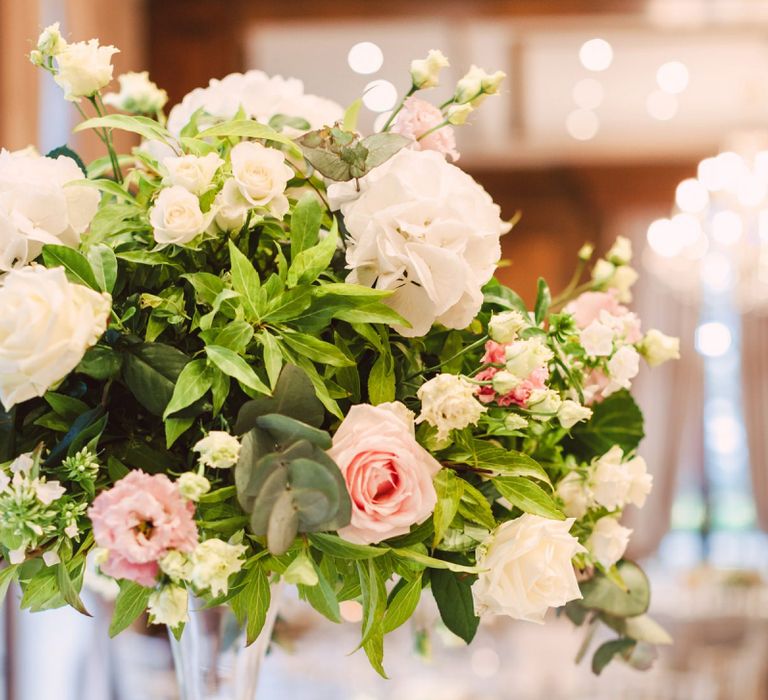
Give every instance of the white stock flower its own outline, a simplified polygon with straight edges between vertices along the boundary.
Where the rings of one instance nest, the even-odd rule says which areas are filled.
[[[461,376],[449,374],[440,374],[423,384],[418,390],[417,395],[422,404],[421,412],[416,422],[420,423],[425,421],[437,429],[437,440],[445,440],[453,429],[462,429],[470,425],[476,425],[482,414],[486,411],[486,407],[478,402],[474,394],[474,386]]]
[[[149,212],[149,219],[153,229],[153,237],[158,244],[165,245],[171,244],[184,245],[189,243],[206,230],[212,217],[211,213],[205,214],[201,211],[199,198],[180,185],[175,185],[161,190]]]
[[[232,468],[238,461],[241,445],[237,438],[224,431],[211,431],[193,446],[193,451],[198,452],[200,463],[208,467],[219,469]]]
[[[558,607],[581,596],[572,561],[573,555],[586,551],[569,532],[574,519],[559,521],[525,513],[519,518],[503,523],[477,551],[477,563],[480,573],[472,588],[476,614],[508,615],[512,618],[542,623],[549,607]]]
[[[613,329],[597,320],[593,320],[585,329],[580,332],[579,336],[580,342],[588,356],[595,357],[610,356],[613,351],[613,345],[614,333]]]
[[[159,562],[160,570],[175,582],[186,581],[190,579],[192,571],[192,564],[188,554],[177,550],[172,550],[165,555]]]
[[[488,332],[491,338],[495,341],[503,344],[510,343],[516,340],[519,331],[528,325],[526,320],[522,314],[518,311],[513,310],[495,314],[491,318],[488,325]]]
[[[632,459],[624,465],[630,474],[630,482],[628,491],[626,501],[641,509],[644,505],[647,497],[651,493],[653,482],[653,477],[647,471],[647,465],[644,459],[638,456]]]
[[[532,392],[528,402],[528,406],[537,420],[546,421],[555,416],[556,416],[562,403],[562,400],[558,392],[550,389],[537,389]]]
[[[474,180],[435,151],[404,149],[360,180],[358,189],[354,182],[332,184],[328,191],[332,209],[341,209],[349,235],[346,259],[351,272],[346,281],[395,292],[384,301],[407,320],[412,327],[393,326],[397,332],[408,337],[424,336],[436,321],[450,328],[464,328],[474,319],[483,302],[481,288],[492,276],[501,253],[499,238],[510,226],[501,220],[499,208]]]
[[[236,181],[231,177],[224,184],[221,190],[216,196],[214,201],[215,219],[216,224],[224,231],[236,231],[242,228],[246,221],[251,204],[244,198]]]
[[[137,114],[152,114],[160,111],[164,107],[168,100],[167,92],[159,87],[150,79],[147,71],[140,72],[129,72],[119,75],[117,79],[120,87],[119,92],[106,93],[103,98],[104,103],[127,112]]]
[[[241,570],[244,561],[242,557],[247,548],[243,545],[237,544],[229,544],[218,538],[213,538],[198,544],[191,556],[192,567],[191,580],[195,587],[201,590],[210,589],[212,595],[216,596],[227,593],[229,576]]]
[[[44,244],[55,244],[75,247],[79,244],[81,235],[88,227],[98,208],[100,196],[95,188],[68,184],[86,178],[74,160],[68,157],[51,158],[40,156],[31,149],[14,152],[0,150],[0,273],[28,264],[39,255]]]
[[[287,212],[289,207],[287,198],[284,193],[288,182],[293,176],[293,172],[286,162],[282,152],[273,148],[269,148],[254,142],[242,142],[234,147],[230,153],[233,177],[238,186],[243,197],[254,207],[265,207],[277,218],[281,219]]]
[[[594,559],[607,569],[611,567],[621,559],[627,547],[632,530],[628,528],[621,526],[616,518],[609,516],[605,516],[597,521],[587,542],[587,547]]]
[[[631,241],[627,238],[619,235],[606,255],[606,258],[615,265],[628,265],[632,259],[632,246]]]
[[[118,53],[119,49],[112,46],[100,46],[96,38],[85,42],[67,43],[56,56],[56,70],[54,74],[54,80],[64,91],[64,96],[66,100],[78,102],[81,97],[89,97],[97,92],[112,80],[113,68],[111,62],[113,54]]]
[[[536,337],[529,339],[516,341],[507,346],[505,353],[507,371],[521,379],[527,379],[534,370],[546,367],[548,363],[553,357],[553,352],[541,338]]]
[[[609,386],[603,391],[604,397],[621,389],[628,389],[631,385],[631,380],[639,373],[639,354],[635,348],[629,345],[620,347],[607,364],[610,381]]]
[[[650,329],[637,347],[651,368],[657,366],[667,361],[680,358],[680,342],[679,338],[668,336],[656,329]]]
[[[168,585],[157,591],[153,591],[150,595],[148,601],[148,610],[150,617],[150,622],[154,624],[164,624],[173,629],[188,620],[188,594],[185,588],[175,585]]]
[[[590,419],[592,415],[592,409],[581,405],[577,402],[567,398],[560,406],[558,410],[557,417],[562,427],[566,429],[572,428],[576,423]]]
[[[563,510],[568,517],[579,519],[583,517],[587,512],[592,502],[592,495],[585,478],[576,471],[571,471],[562,479],[558,482],[556,490],[557,494],[563,502],[564,506]]]
[[[88,348],[95,344],[106,329],[112,301],[109,296],[68,281],[63,268],[48,269],[35,266],[10,271],[0,283],[0,401],[7,411],[14,405],[43,394],[75,368]]]
[[[181,186],[193,194],[198,196],[203,194],[211,187],[214,176],[224,162],[216,153],[213,152],[201,157],[190,155],[166,157],[161,162],[168,174],[164,180],[164,184]]]
[[[411,61],[410,70],[413,86],[419,89],[426,89],[435,87],[439,85],[439,75],[442,69],[450,66],[448,60],[441,51],[432,49],[428,51],[428,56],[424,59],[415,59]]]
[[[198,501],[200,497],[210,490],[210,483],[207,478],[195,472],[186,472],[181,474],[176,482],[180,493],[185,498],[194,502]]]

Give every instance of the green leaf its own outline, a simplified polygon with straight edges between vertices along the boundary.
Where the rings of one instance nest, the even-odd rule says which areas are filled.
[[[263,316],[263,320],[272,323],[283,323],[294,319],[299,316],[302,312],[308,308],[312,300],[312,295],[311,288],[306,286],[301,286],[286,291],[272,299],[268,305]]]
[[[465,573],[474,574],[478,572],[479,568],[459,564],[449,561],[432,557],[414,549],[408,548],[394,548],[390,550],[393,555],[411,560],[426,567],[433,569],[443,569],[458,573]]]
[[[7,592],[11,584],[18,579],[19,573],[19,565],[8,565],[0,570],[0,606],[4,603]]]
[[[534,309],[535,321],[537,325],[543,322],[547,315],[551,301],[551,294],[548,286],[546,282],[543,278],[539,278],[537,288],[537,296]]]
[[[413,143],[412,139],[398,134],[390,133],[378,133],[366,137],[361,141],[361,145],[367,150],[367,155],[365,161],[365,173],[387,161],[399,151]]]
[[[117,252],[115,257],[132,263],[150,266],[167,266],[182,269],[182,265],[170,258],[167,254],[157,251],[134,250],[134,251]]]
[[[177,378],[173,394],[163,413],[163,420],[167,419],[171,415],[189,406],[202,397],[211,387],[213,380],[212,371],[208,368],[206,360],[201,359],[191,361],[186,365]]]
[[[199,133],[197,138],[204,140],[213,137],[238,137],[252,139],[261,139],[276,142],[288,146],[291,153],[300,156],[300,151],[292,139],[287,136],[276,131],[270,127],[250,119],[235,119],[226,121],[211,127]]]
[[[47,268],[63,266],[69,279],[74,282],[91,288],[100,292],[99,285],[88,261],[82,254],[75,250],[66,246],[47,244],[43,246],[42,256]]]
[[[379,548],[368,545],[353,544],[335,535],[324,533],[313,533],[308,535],[310,543],[318,550],[328,555],[342,559],[357,560],[364,560],[379,557],[387,554],[390,550],[386,548]]]
[[[173,139],[170,132],[153,119],[142,116],[133,116],[115,114],[106,116],[89,119],[76,126],[73,131],[78,132],[89,129],[114,128],[138,134],[148,140],[159,140],[165,142]]]
[[[271,391],[258,377],[254,371],[246,362],[243,358],[227,348],[213,345],[208,345],[205,349],[207,356],[212,363],[225,374],[235,379],[245,386],[253,390],[266,395],[270,395]]]
[[[232,283],[234,290],[239,293],[244,303],[247,318],[256,322],[260,321],[259,294],[261,282],[257,272],[251,263],[237,247],[234,242],[229,240],[229,249],[231,265]]]
[[[336,223],[334,218],[334,225],[328,233],[316,245],[302,250],[293,257],[291,265],[288,271],[287,286],[292,287],[302,283],[310,283],[316,280],[321,273],[327,270],[337,249],[338,235]]]
[[[241,592],[232,601],[234,608],[236,599],[238,607],[246,611],[247,617],[246,630],[247,646],[256,641],[264,626],[271,601],[271,593],[268,578],[262,567],[254,566],[248,573],[247,582]]]
[[[564,520],[565,516],[557,507],[551,496],[535,483],[526,477],[497,477],[492,480],[501,495],[508,500],[511,504],[524,512],[559,520]]]
[[[439,545],[457,513],[464,489],[464,481],[458,477],[449,469],[443,469],[434,477],[434,483],[437,499],[433,516],[434,526],[434,531],[433,549]]]
[[[360,646],[364,646],[374,633],[379,632],[385,614],[387,597],[384,579],[379,573],[372,558],[365,563],[357,562],[358,575],[361,589],[361,600],[363,609],[362,630],[362,637]]]
[[[244,321],[232,321],[222,328],[216,335],[212,344],[225,347],[239,354],[244,354],[254,334],[253,326]]]
[[[99,380],[104,380],[116,376],[122,367],[123,357],[110,347],[100,346],[96,345],[87,351],[75,371],[89,376]]]
[[[283,130],[286,126],[293,129],[305,131],[310,129],[311,127],[310,123],[305,119],[301,117],[290,116],[283,114],[276,114],[269,118],[269,126],[277,130]]]
[[[186,432],[195,422],[195,417],[171,417],[164,420],[164,425],[166,441],[166,448],[170,449],[180,436]]]
[[[93,188],[122,200],[124,200],[128,203],[133,205],[137,204],[135,198],[119,184],[113,180],[103,178],[101,179],[87,179],[72,181],[66,184],[66,186],[76,186]]]
[[[299,253],[316,245],[323,215],[323,210],[315,195],[307,192],[297,203],[291,215],[290,228],[291,258],[292,262]]]
[[[152,414],[162,416],[174,392],[177,378],[191,358],[173,347],[159,343],[142,343],[129,347],[125,356],[123,366],[123,378],[126,384],[138,401]]]
[[[270,385],[276,393],[276,389],[283,365],[283,359],[280,347],[275,337],[265,330],[259,334],[258,339],[263,346],[263,359]]]
[[[449,458],[455,461],[466,463],[476,468],[492,472],[496,475],[503,476],[524,476],[534,478],[551,485],[550,479],[544,469],[531,457],[524,453],[505,449],[483,440],[473,439],[467,449],[457,448],[449,453]]]
[[[496,528],[496,520],[492,512],[490,503],[486,498],[481,491],[465,480],[463,486],[463,491],[459,507],[459,512],[461,516],[470,521],[478,524],[490,531]]]
[[[355,362],[333,345],[307,334],[286,330],[281,330],[281,339],[294,351],[316,363],[326,364],[337,367],[354,366]]]
[[[618,564],[619,573],[627,588],[623,589],[600,572],[596,572],[593,578],[580,584],[581,591],[583,596],[582,605],[589,608],[599,610],[615,617],[636,617],[647,612],[650,601],[650,585],[647,577],[640,567],[630,561],[623,561]]]
[[[322,572],[321,568],[312,562],[318,577],[318,583],[314,586],[299,585],[298,588],[303,597],[319,612],[333,622],[340,623],[341,619],[338,600],[331,584]]]
[[[48,404],[55,413],[70,421],[74,421],[79,416],[89,409],[88,405],[82,401],[73,397],[49,391],[43,397]]]
[[[588,460],[608,452],[615,444],[622,448],[625,454],[635,450],[644,436],[642,412],[628,391],[620,391],[610,396],[603,401],[592,406],[593,414],[589,421],[575,425],[571,431],[571,438],[564,441],[568,451],[574,452],[576,456]]]
[[[79,592],[72,580],[66,563],[62,561],[57,566],[57,581],[59,590],[64,600],[73,608],[85,616],[91,617],[80,597]]]
[[[448,629],[469,644],[476,634],[480,620],[475,614],[471,586],[474,581],[474,577],[462,577],[451,571],[432,570],[430,574],[431,588],[442,619]]]
[[[376,405],[383,403],[394,401],[396,393],[396,386],[393,357],[388,353],[383,353],[378,356],[371,369],[368,379],[368,391],[371,404]]]
[[[103,244],[99,244],[89,248],[87,257],[97,282],[101,290],[111,293],[114,287],[117,278],[118,266],[117,259],[114,252],[109,246]]]
[[[639,616],[625,618],[623,628],[623,634],[635,640],[644,642],[655,645],[669,645],[673,643],[673,640],[669,633],[657,622],[647,615],[644,614]]]
[[[597,649],[593,657],[591,666],[594,674],[600,675],[604,668],[608,665],[615,655],[624,653],[635,646],[635,640],[623,638],[606,642]]]
[[[112,638],[129,627],[146,609],[152,589],[141,586],[131,581],[124,579],[119,582],[120,589],[115,602],[113,617],[109,627],[109,634]]]
[[[392,632],[406,622],[413,614],[417,606],[421,596],[422,584],[422,576],[420,574],[412,580],[406,583],[397,590],[388,607],[383,622],[383,630],[385,634]]]
[[[352,102],[346,110],[343,118],[342,125],[343,130],[353,132],[357,130],[357,125],[359,113],[362,107],[362,98],[358,98]]]

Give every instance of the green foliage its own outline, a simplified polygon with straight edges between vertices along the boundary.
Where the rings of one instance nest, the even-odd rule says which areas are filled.
[[[599,676],[604,669],[617,654],[624,654],[632,649],[636,644],[636,640],[625,638],[618,639],[606,642],[599,647],[593,656],[592,665],[592,671]]]
[[[613,616],[623,618],[629,618],[643,615],[648,609],[650,601],[650,590],[648,578],[642,570],[634,563],[627,561],[618,563],[618,573],[625,586],[622,587],[605,575],[598,572],[590,579],[580,585],[583,598],[581,603],[584,607],[606,613]]]
[[[471,586],[476,577],[437,569],[430,572],[431,589],[439,610],[442,620],[448,629],[469,644],[476,634],[480,620],[474,613],[474,605],[471,590]]]
[[[571,431],[571,439],[565,441],[566,447],[578,456],[587,459],[606,453],[615,445],[620,446],[626,455],[635,450],[644,436],[642,413],[629,392],[622,391],[613,394],[593,407],[593,416],[588,422],[576,424]]]
[[[145,610],[151,593],[150,589],[128,580],[121,580],[120,589],[115,604],[112,620],[109,629],[109,634],[112,638],[129,627]]]
[[[43,260],[48,268],[63,267],[69,279],[74,282],[97,290],[101,289],[88,261],[82,254],[67,246],[48,244],[43,247]]]
[[[525,512],[549,518],[561,520],[565,519],[565,515],[561,512],[550,495],[534,482],[524,477],[495,477],[493,482],[500,494],[514,506]]]

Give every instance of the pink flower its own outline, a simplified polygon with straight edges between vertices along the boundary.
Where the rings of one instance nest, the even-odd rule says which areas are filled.
[[[453,128],[446,125],[434,131],[420,140],[416,140],[421,136],[444,122],[445,118],[439,108],[424,100],[411,96],[406,100],[402,109],[397,116],[393,125],[391,131],[414,139],[414,148],[418,150],[435,150],[449,157],[454,161],[459,160],[459,154],[456,149],[456,143]]]
[[[475,388],[475,393],[479,401],[486,404],[495,400],[496,393],[491,385],[480,385]],[[495,368],[491,367],[478,373],[475,377],[476,380],[481,381],[490,381],[499,370]]]
[[[101,493],[94,501],[88,513],[93,523],[94,538],[97,545],[109,551],[108,558],[101,566],[103,573],[118,578],[126,578],[145,586],[153,586],[158,570],[158,562],[171,548],[189,553],[197,545],[198,535],[194,519],[194,504],[182,497],[176,484],[163,474],[150,475],[140,471],[132,471],[108,490]]]
[[[401,403],[389,403],[376,406],[364,404],[353,406],[333,438],[333,444],[328,453],[338,465],[344,476],[352,503],[351,524],[339,530],[339,535],[350,542],[366,544],[374,543],[409,532],[411,525],[423,522],[431,515],[436,504],[436,495],[432,479],[442,466],[415,441],[413,415]]]
[[[522,407],[526,407],[531,395],[534,390],[546,389],[545,381],[550,376],[547,368],[542,367],[535,370],[531,373],[529,377],[519,384],[514,390],[503,396],[497,398],[498,405],[505,407],[514,404],[518,405]]]
[[[485,353],[481,360],[483,364],[487,363],[496,364],[504,364],[506,357],[506,345],[490,340],[485,343]]]
[[[585,405],[589,406],[602,401],[606,398],[603,392],[607,388],[610,383],[610,379],[602,370],[594,369],[590,374],[586,376],[583,387],[584,401]]]
[[[576,324],[579,329],[585,329],[594,321],[598,321],[618,331],[628,343],[635,343],[640,341],[642,337],[639,318],[626,307],[620,304],[615,293],[611,292],[587,292],[583,293],[568,305],[565,310],[573,315]]]

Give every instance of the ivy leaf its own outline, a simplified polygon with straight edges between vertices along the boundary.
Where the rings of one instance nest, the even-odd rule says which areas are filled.
[[[432,570],[430,574],[431,588],[442,619],[448,629],[469,644],[476,634],[480,620],[475,614],[471,586],[476,577],[460,576],[450,571]]]
[[[113,637],[129,627],[146,609],[152,589],[141,586],[131,581],[124,579],[119,582],[120,590],[115,601],[114,612],[109,628],[109,636]]]
[[[565,516],[557,507],[551,496],[535,483],[526,477],[497,477],[492,480],[501,495],[512,504],[524,512],[559,520],[564,520]]]

